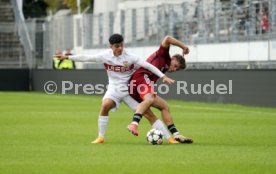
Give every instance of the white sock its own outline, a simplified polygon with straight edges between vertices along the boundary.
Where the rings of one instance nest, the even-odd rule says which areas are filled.
[[[152,127],[158,130],[161,130],[163,133],[165,138],[167,139],[171,136],[170,135],[167,129],[161,120],[157,119],[153,124]]]
[[[99,137],[103,137],[105,136],[105,132],[107,127],[109,116],[99,116],[98,121],[98,131],[99,131],[98,133]]]

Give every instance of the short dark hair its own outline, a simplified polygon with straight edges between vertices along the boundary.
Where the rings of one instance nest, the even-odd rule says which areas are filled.
[[[122,43],[124,40],[123,36],[119,34],[115,34],[111,35],[109,39],[109,43],[112,45],[116,43]]]
[[[176,54],[171,57],[174,57],[176,60],[180,65],[180,69],[186,69],[186,63],[185,59],[182,55],[178,54]]]

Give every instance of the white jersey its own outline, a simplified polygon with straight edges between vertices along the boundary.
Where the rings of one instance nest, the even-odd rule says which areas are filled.
[[[116,57],[111,49],[95,55],[77,55],[69,56],[69,59],[76,61],[87,62],[99,62],[103,63],[104,67],[107,71],[108,75],[109,85],[107,90],[103,98],[103,100],[107,98],[112,99],[117,105],[111,110],[114,111],[119,108],[121,101],[124,100],[133,110],[139,104],[129,96],[128,91],[128,85],[130,77],[138,66],[139,65],[149,70],[158,76],[163,78],[164,74],[161,71],[151,64],[124,49],[121,55]]]
[[[131,53],[125,49],[124,49],[122,53],[119,57],[114,56],[113,52],[111,49],[95,55],[77,55],[69,56],[69,59],[76,61],[89,62],[99,62],[103,63],[104,67],[107,71],[108,75],[109,85],[115,86],[122,85],[127,85],[131,76],[135,70],[138,66],[139,65],[147,69],[148,69],[160,77],[164,76],[165,75],[154,66],[144,60],[140,58],[136,55]]]

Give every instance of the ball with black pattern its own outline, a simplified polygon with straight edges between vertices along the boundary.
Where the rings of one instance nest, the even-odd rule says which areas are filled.
[[[147,140],[150,144],[155,145],[159,145],[163,143],[163,132],[159,130],[155,129],[150,129],[152,130],[148,131],[147,136]]]

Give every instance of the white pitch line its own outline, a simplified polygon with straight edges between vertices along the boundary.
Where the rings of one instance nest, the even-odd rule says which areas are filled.
[[[168,105],[170,106],[180,108],[188,108],[193,109],[206,110],[221,111],[235,112],[246,113],[261,114],[276,115],[276,113],[267,112],[255,111],[247,111],[235,109],[218,108],[214,107],[204,107],[190,106],[174,105]]]
[[[43,98],[56,99],[61,99],[65,100],[70,99],[75,100],[94,101],[101,101],[101,99],[92,98],[94,97],[91,95],[93,97],[82,97],[82,95],[74,94],[76,95],[72,94],[58,94],[60,95],[41,93],[16,93],[16,96],[30,96],[30,94],[39,94],[39,98]],[[0,92],[0,94],[3,93],[4,95],[4,92]],[[36,97],[38,96],[34,95],[32,95]],[[45,95],[40,95],[40,94],[44,94]],[[14,94],[13,92],[12,96]]]

